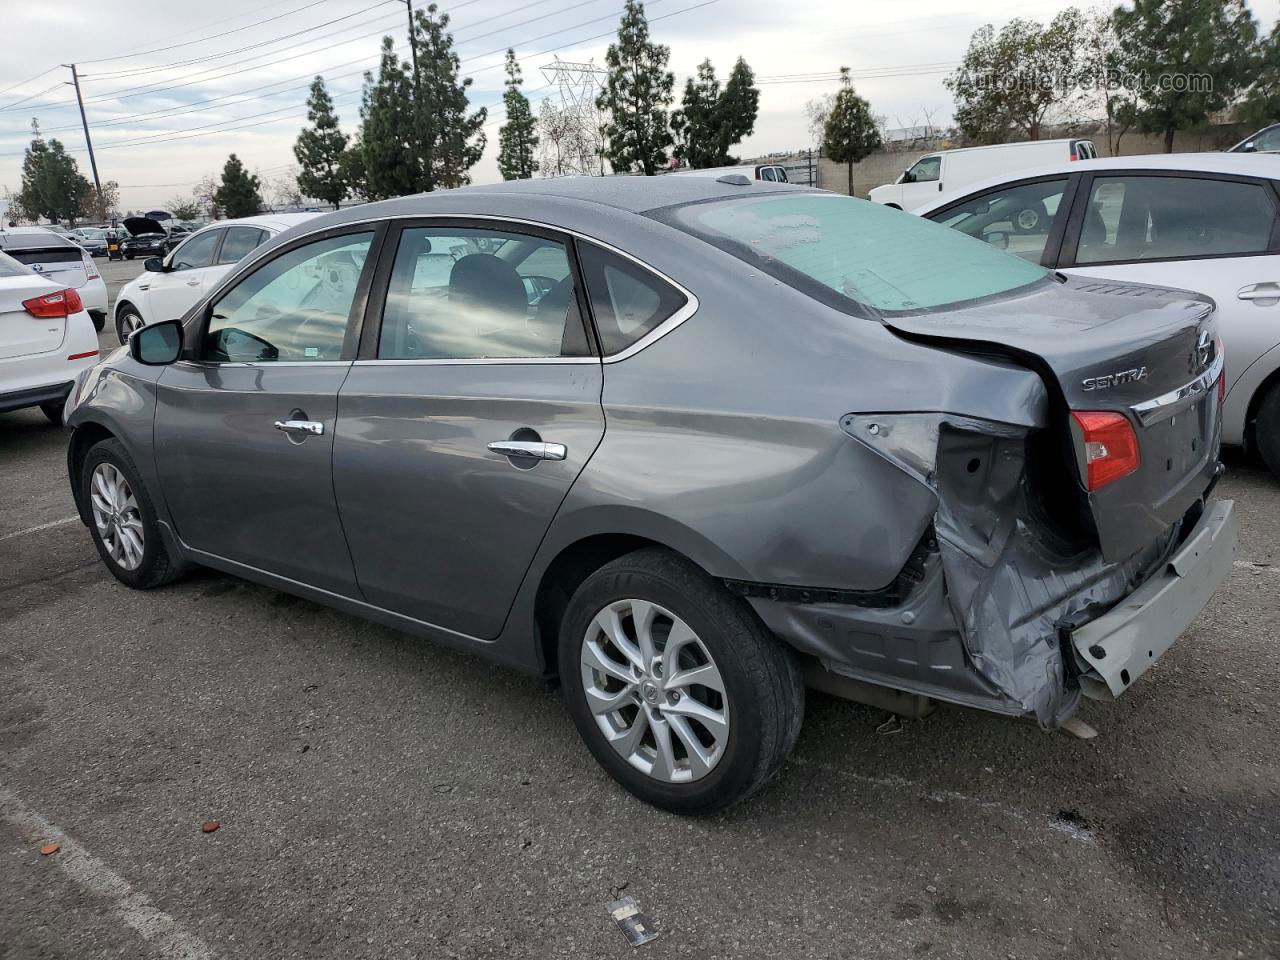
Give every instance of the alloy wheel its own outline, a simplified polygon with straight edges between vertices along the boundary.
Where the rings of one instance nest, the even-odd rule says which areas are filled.
[[[638,599],[624,599],[609,604],[594,617],[581,644],[580,662],[583,687],[591,713],[608,742],[630,765],[661,782],[688,783],[706,776],[724,756],[731,726],[724,681],[706,646],[683,620],[658,604]]]
[[[124,475],[112,463],[104,462],[96,467],[91,477],[91,509],[96,529],[112,560],[125,570],[131,571],[137,569],[143,558],[145,539],[144,529],[137,500]]]
[[[121,332],[123,340],[127,340],[134,332],[144,326],[143,320],[138,314],[131,312],[127,312],[121,317],[120,324]]]

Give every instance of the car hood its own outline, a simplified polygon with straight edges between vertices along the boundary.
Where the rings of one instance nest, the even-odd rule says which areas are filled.
[[[165,234],[164,229],[159,222],[148,217],[128,217],[123,220],[123,226],[131,236],[138,236],[144,234]]]

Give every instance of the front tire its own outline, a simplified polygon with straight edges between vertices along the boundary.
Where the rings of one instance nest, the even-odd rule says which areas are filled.
[[[609,563],[588,577],[573,595],[562,621],[558,662],[569,713],[592,754],[615,780],[645,802],[679,813],[706,814],[721,810],[749,796],[777,771],[796,742],[803,717],[804,687],[793,654],[765,629],[748,605],[688,560],[663,549],[643,549]]]
[[[1273,384],[1259,406],[1254,426],[1254,438],[1262,460],[1275,477],[1280,478],[1280,382]]]
[[[81,496],[85,498],[91,519],[90,528],[95,545],[108,570],[121,582],[135,589],[152,589],[177,579],[184,571],[182,566],[171,557],[161,534],[154,505],[138,474],[136,467],[122,444],[117,439],[106,439],[93,446],[85,457],[81,471]]]
[[[144,321],[137,309],[132,304],[126,303],[117,308],[116,321],[116,330],[119,341],[122,345],[127,343],[129,336],[135,331],[144,325]]]

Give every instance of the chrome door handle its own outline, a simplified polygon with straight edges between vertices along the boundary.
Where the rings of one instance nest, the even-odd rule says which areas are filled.
[[[303,420],[278,420],[273,423],[277,430],[291,434],[324,435],[324,426],[322,422]]]
[[[491,442],[487,446],[490,451],[509,457],[561,461],[565,460],[567,455],[567,449],[564,444],[535,441],[515,441],[509,440]]]
[[[1262,306],[1271,306],[1280,301],[1280,283],[1274,282],[1262,282],[1242,287],[1237,293],[1237,298],[1246,301],[1253,301]]]

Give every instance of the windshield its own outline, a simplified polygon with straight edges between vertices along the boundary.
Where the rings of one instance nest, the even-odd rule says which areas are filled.
[[[708,241],[817,298],[843,309],[854,303],[881,312],[928,309],[1002,293],[1045,279],[1048,271],[964,235],[915,216],[868,201],[823,194],[786,194],[680,206],[665,214],[673,225]]]

